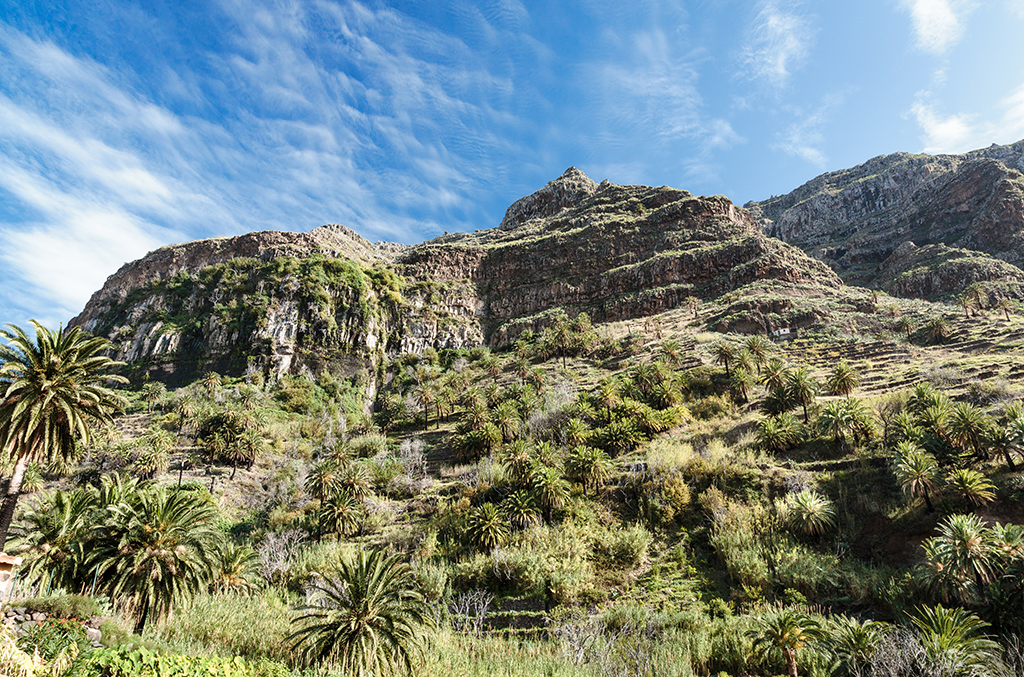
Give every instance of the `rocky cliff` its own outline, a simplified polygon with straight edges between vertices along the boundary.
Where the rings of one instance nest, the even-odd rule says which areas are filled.
[[[123,267],[96,293],[74,323],[115,341],[119,358],[149,369],[156,376],[173,380],[189,378],[207,368],[230,374],[256,368],[273,375],[328,366],[349,373],[373,368],[383,354],[504,343],[524,329],[542,327],[554,309],[587,313],[597,322],[652,315],[677,306],[690,296],[710,299],[753,282],[810,283],[824,289],[837,289],[843,284],[829,268],[792,247],[763,235],[756,220],[726,199],[699,197],[669,187],[598,185],[573,167],[539,191],[511,205],[498,228],[441,237],[415,246],[372,244],[342,226],[324,226],[307,233],[263,232],[165,247]],[[753,330],[768,329],[760,318]]]
[[[831,266],[849,283],[878,287],[893,287],[889,267],[878,268],[906,241],[918,246],[942,244],[976,253],[970,257],[961,257],[961,269],[968,281],[1004,279],[1008,270],[1003,261],[1016,267],[1024,264],[1024,140],[1008,146],[996,146],[960,155],[914,155],[903,153],[881,156],[853,168],[821,175],[789,194],[745,205],[760,222],[765,233],[796,246]],[[956,284],[944,284],[941,291],[955,291]],[[905,292],[917,294],[913,285],[904,285]]]

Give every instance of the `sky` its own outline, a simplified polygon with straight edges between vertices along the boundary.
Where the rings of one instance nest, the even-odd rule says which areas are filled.
[[[445,1],[353,2],[342,0],[180,0],[132,2],[112,0],[0,0],[0,323],[66,323],[121,265],[165,244],[259,230],[307,231],[324,223],[344,223],[368,239],[415,243],[444,233],[495,227],[510,204],[576,165],[596,181],[678,187],[704,195],[723,194],[739,204],[791,191],[812,177],[890,152],[957,152],[1024,139],[1024,0],[692,0]]]

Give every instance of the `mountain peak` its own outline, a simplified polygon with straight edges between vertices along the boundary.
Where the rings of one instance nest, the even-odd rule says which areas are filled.
[[[533,219],[552,216],[564,209],[576,206],[583,200],[593,195],[598,190],[598,184],[574,166],[570,166],[562,175],[534,193],[518,200],[509,207],[499,227],[500,230],[509,230]]]

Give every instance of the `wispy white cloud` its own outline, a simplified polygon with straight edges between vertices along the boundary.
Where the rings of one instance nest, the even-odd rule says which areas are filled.
[[[826,167],[827,159],[823,149],[825,142],[824,127],[830,118],[832,111],[843,104],[849,94],[848,89],[827,94],[819,106],[810,112],[796,111],[798,119],[777,135],[771,147],[792,156],[800,158],[819,169]]]
[[[936,54],[943,54],[961,39],[964,31],[964,22],[967,16],[976,6],[973,0],[902,0],[902,5],[910,14],[912,20],[916,43],[922,50]]]
[[[0,87],[0,191],[10,198],[0,214],[0,236],[12,244],[1,268],[0,310],[7,313],[46,307],[51,315],[72,315],[119,265],[167,242],[262,229],[305,230],[325,222],[348,223],[368,237],[414,241],[433,231],[484,226],[473,196],[481,185],[472,181],[496,171],[489,158],[502,143],[499,130],[518,123],[502,102],[517,95],[509,79],[491,73],[472,50],[460,41],[388,9],[372,9],[354,2],[258,3],[224,0],[221,9],[233,20],[219,50],[209,50],[189,66],[162,66],[153,82],[132,88],[134,74],[76,56],[48,41],[34,39],[0,23],[0,68],[7,76]],[[530,16],[513,0],[493,4],[490,20],[510,26],[528,22]],[[181,113],[154,102],[158,97],[187,104]],[[500,28],[490,28],[491,40],[509,40]],[[209,113],[211,97],[218,111]]]
[[[1002,99],[996,109],[1000,112],[997,118],[986,120],[967,113],[941,114],[927,91],[919,93],[910,113],[915,117],[923,133],[924,151],[932,153],[959,153],[983,147],[995,143],[1010,143],[1024,138],[1024,83],[1010,94]]]
[[[1019,18],[1024,19],[1024,0],[1005,0],[1006,6],[1010,13]]]
[[[761,6],[746,34],[746,46],[741,55],[741,77],[765,81],[775,88],[784,87],[793,71],[803,63],[809,55],[815,34],[810,18],[798,12],[795,3],[788,3],[783,0],[766,0]]]

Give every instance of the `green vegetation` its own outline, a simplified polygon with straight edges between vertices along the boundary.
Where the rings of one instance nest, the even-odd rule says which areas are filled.
[[[1024,536],[1016,507],[1024,489],[1018,470],[1024,427],[1016,354],[1024,324],[1016,318],[942,313],[948,332],[941,342],[928,339],[929,329],[891,330],[901,316],[924,328],[937,308],[895,301],[872,320],[888,337],[807,331],[788,343],[705,331],[746,296],[682,307],[644,325],[593,324],[587,315],[553,312],[502,349],[441,349],[377,357],[380,366],[362,371],[326,359],[279,378],[253,369],[244,378],[197,372],[193,383],[166,390],[151,381],[122,393],[128,413],[92,431],[61,464],[39,464],[14,523],[9,551],[24,556],[13,601],[66,619],[26,637],[0,636],[0,661],[11,674],[130,675],[199,674],[297,676],[358,674],[563,675],[792,675],[939,674],[993,674],[1020,669],[1012,638],[1022,632]],[[444,293],[354,266],[285,267],[280,271],[364,291],[371,306],[389,290],[395,303]],[[102,615],[104,649],[81,641],[81,620]],[[269,265],[253,262],[216,273],[229,277]],[[884,672],[908,655],[914,672]]]

